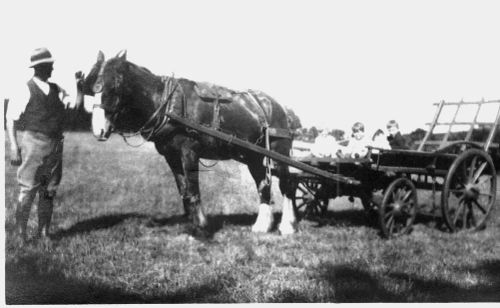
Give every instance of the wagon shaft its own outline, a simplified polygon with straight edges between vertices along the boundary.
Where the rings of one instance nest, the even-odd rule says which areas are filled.
[[[204,126],[172,113],[167,113],[167,116],[171,119],[185,126],[193,129],[197,131],[227,142],[246,149],[263,155],[270,158],[301,170],[323,178],[337,182],[353,185],[359,185],[361,182],[355,179],[331,173],[297,161],[273,151],[267,150],[261,147],[236,137]]]

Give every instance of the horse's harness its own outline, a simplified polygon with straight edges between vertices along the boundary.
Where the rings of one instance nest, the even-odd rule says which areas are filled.
[[[124,133],[120,132],[119,133],[130,146],[126,138],[138,135],[140,135],[144,138],[144,142],[148,141],[162,129],[169,119],[167,113],[171,104],[173,95],[179,86],[179,82],[173,77],[162,76],[162,82],[165,86],[160,99],[160,105],[153,113],[141,128],[139,128],[136,132],[125,135]],[[101,65],[97,78],[92,88],[93,92],[96,94],[103,92],[103,75],[104,65]],[[113,107],[105,106],[102,104],[94,104],[93,107],[101,108],[111,113],[111,118],[115,118],[120,111],[114,108],[117,104],[115,103]],[[182,110],[183,116],[185,116],[186,110],[186,101],[183,92],[182,97],[183,106]],[[181,91],[182,87],[180,87]]]
[[[126,143],[130,145],[126,138],[139,135],[143,136],[144,142],[149,141],[167,124],[169,120],[168,113],[172,100],[173,95],[178,88],[182,91],[182,116],[187,118],[187,110],[185,94],[179,83],[175,78],[171,77],[162,76],[162,80],[164,87],[160,100],[160,105],[153,113],[141,128],[137,131],[126,135],[120,132]],[[291,138],[289,132],[282,132],[285,130],[270,127],[266,118],[266,112],[260,104],[256,93],[249,91],[241,93],[247,95],[253,101],[256,106],[260,106],[264,115],[260,120],[262,128],[262,134],[255,143],[260,143],[264,139],[266,149],[270,150],[270,136],[281,138]],[[93,92],[97,94],[103,92],[103,77],[104,65],[101,65],[97,78],[92,88]],[[217,96],[214,105],[214,118],[212,122],[213,129],[219,129],[220,121],[219,114],[220,104]],[[94,107],[98,107],[110,112],[112,118],[117,116],[118,112],[115,104],[111,108],[102,104],[94,104]],[[269,182],[271,178],[270,170],[272,167],[272,161],[266,157],[265,162]]]

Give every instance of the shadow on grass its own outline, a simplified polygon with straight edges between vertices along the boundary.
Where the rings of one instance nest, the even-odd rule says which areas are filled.
[[[76,223],[72,226],[67,229],[61,229],[52,234],[51,238],[56,240],[61,238],[73,236],[77,234],[85,233],[101,229],[105,229],[110,228],[121,223],[125,220],[132,218],[145,218],[149,216],[137,213],[125,213],[123,214],[111,214],[92,218],[81,221]]]
[[[160,228],[166,226],[170,226],[182,224],[186,225],[186,232],[191,234],[190,227],[190,222],[189,218],[183,215],[165,216],[150,215],[139,213],[124,213],[122,214],[110,214],[80,221],[68,228],[58,230],[50,236],[53,240],[57,240],[68,237],[97,230],[111,228],[119,224],[128,219],[137,219],[146,220],[145,225],[150,228]],[[251,225],[256,221],[257,214],[230,214],[228,215],[214,215],[208,217],[209,225],[206,229],[206,237],[210,238],[218,231],[226,225],[233,225],[246,226]],[[275,213],[275,221],[279,221],[281,214]]]
[[[367,271],[355,268],[348,265],[336,265],[328,263],[322,265],[320,276],[329,283],[334,290],[335,298],[331,299],[333,302],[352,303],[375,302],[401,302],[405,299],[384,289],[380,281]]]
[[[178,290],[170,293],[166,289],[164,294],[152,295],[144,295],[125,291],[119,288],[114,288],[99,284],[66,277],[58,270],[47,270],[47,259],[44,266],[40,266],[40,261],[43,257],[32,255],[28,257],[19,258],[17,262],[7,262],[5,269],[5,289],[6,303],[10,305],[31,304],[136,304],[141,303],[145,304],[152,303],[198,303],[235,302],[227,291],[229,285],[234,285],[234,278],[228,275],[224,275],[202,284]],[[49,261],[51,268],[60,268]]]
[[[50,237],[55,240],[97,230],[110,228],[119,224],[128,219],[138,219],[145,220],[146,227],[153,228],[158,228],[182,224],[186,224],[186,232],[190,233],[189,229],[190,221],[188,217],[184,215],[165,216],[151,215],[132,212],[133,213],[113,214],[109,214],[80,221],[66,229],[59,229]],[[310,217],[306,220],[315,221],[318,223],[316,227],[333,226],[366,226],[377,227],[373,221],[361,210],[356,210],[334,211],[330,211],[319,217]],[[258,214],[219,214],[207,216],[209,225],[206,229],[206,237],[211,238],[214,234],[228,225],[241,226],[250,226],[254,224]],[[272,229],[276,230],[278,225],[281,220],[282,213],[274,213],[274,225]]]
[[[465,272],[470,272],[478,274],[486,278],[487,283],[481,283],[475,286],[468,288],[461,287],[447,281],[423,279],[417,276],[399,273],[390,275],[390,277],[407,281],[411,281],[413,286],[414,291],[423,294],[428,302],[496,302],[500,301],[500,260],[490,260],[482,262],[479,266],[462,269]]]
[[[317,222],[316,228],[320,228],[326,226],[340,226],[363,227],[368,227],[380,230],[379,216],[378,211],[375,211],[368,213],[361,209],[345,209],[347,210],[333,211],[329,211],[320,216],[313,216],[305,218],[307,220]],[[444,222],[440,217],[436,217],[432,215],[427,215],[420,214],[415,217],[414,225],[420,224],[430,228],[434,228],[443,232],[447,232],[449,231]]]
[[[94,284],[86,283],[75,279],[67,278],[59,271],[45,271],[40,261],[44,257],[30,255],[30,256],[21,258],[16,262],[6,262],[5,267],[5,295],[7,304],[79,304],[102,303],[141,303],[139,295],[129,294],[120,290]]]
[[[348,210],[334,211],[329,211],[320,216],[311,216],[304,219],[314,221],[318,223],[317,227],[330,226],[373,226],[373,222],[372,217],[368,217],[364,210],[356,209],[346,209]]]
[[[328,302],[351,303],[394,302],[496,302],[500,300],[500,261],[496,260],[482,262],[478,267],[463,268],[464,272],[478,273],[487,281],[470,288],[465,288],[444,280],[431,280],[403,273],[393,273],[383,278],[376,277],[367,271],[355,268],[349,265],[337,265],[326,263],[320,267],[320,277],[328,282],[333,289],[332,298],[323,299]],[[282,302],[295,302],[304,300],[304,295],[288,291],[275,300]],[[383,286],[387,283],[387,278],[402,281],[401,285],[408,285],[398,293],[388,290]]]

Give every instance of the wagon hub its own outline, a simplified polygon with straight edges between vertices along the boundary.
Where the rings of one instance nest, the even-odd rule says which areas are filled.
[[[464,195],[465,199],[470,200],[476,200],[479,196],[480,192],[478,187],[475,185],[471,183],[470,183],[465,186]]]
[[[404,213],[402,211],[403,209],[403,204],[399,202],[394,202],[393,205],[393,210],[392,210],[394,215],[396,216],[400,216]]]

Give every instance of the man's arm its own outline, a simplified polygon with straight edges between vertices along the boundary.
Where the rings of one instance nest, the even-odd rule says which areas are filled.
[[[58,85],[59,91],[59,95],[61,100],[65,105],[66,109],[70,108],[72,109],[76,109],[80,108],[83,104],[82,81],[83,83],[84,76],[80,71],[76,73],[75,72],[76,90],[75,95],[74,97],[68,93],[65,89]]]
[[[19,120],[21,116],[25,109],[30,97],[30,92],[28,87],[25,83],[23,86],[14,91],[12,96],[7,107],[6,116],[6,123],[7,133],[10,143],[10,159],[12,165],[17,166],[21,164],[22,158],[20,149],[17,138],[17,131],[15,125],[15,121]]]
[[[7,130],[10,143],[10,156],[11,164],[15,166],[19,166],[22,162],[21,152],[20,151],[17,139],[17,134],[14,122],[14,120],[8,119],[7,120]]]

